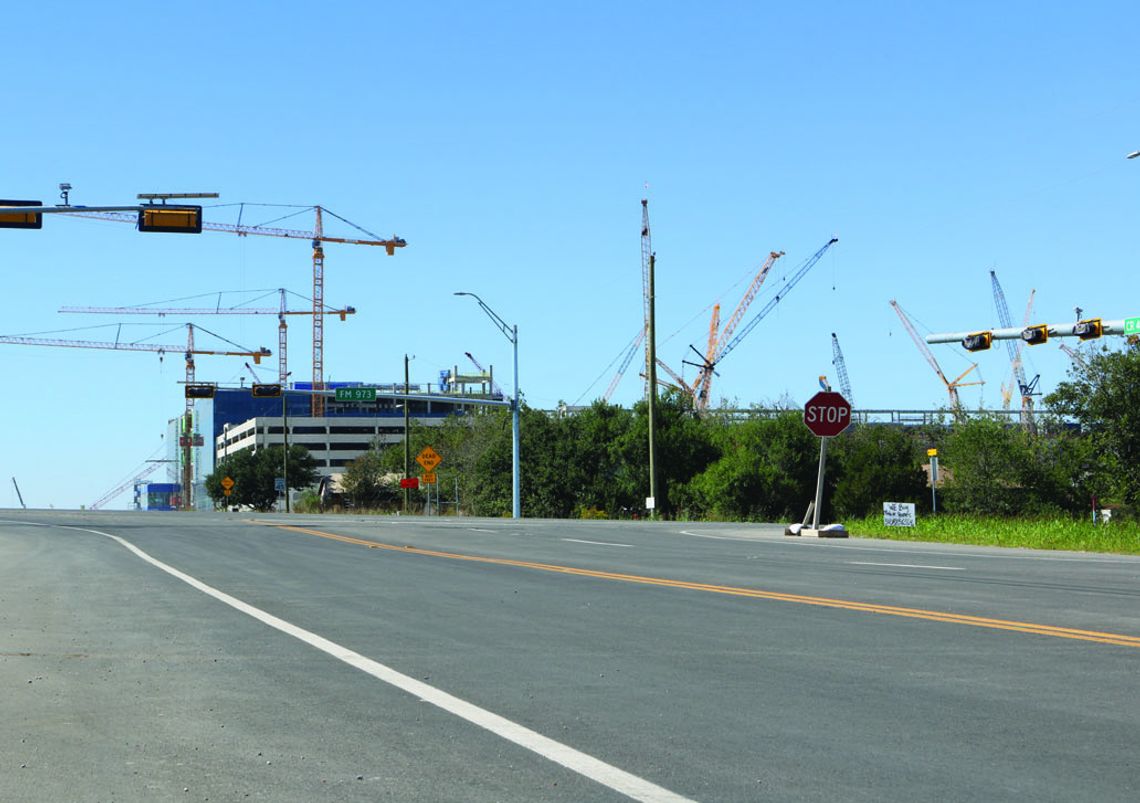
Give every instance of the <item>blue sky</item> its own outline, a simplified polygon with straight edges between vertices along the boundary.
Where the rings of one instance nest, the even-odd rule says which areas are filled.
[[[832,369],[830,332],[839,334],[859,408],[932,408],[945,404],[947,394],[887,305],[895,297],[925,333],[995,324],[988,271],[997,270],[1018,323],[1030,290],[1036,288],[1036,321],[1070,320],[1075,305],[1108,319],[1135,315],[1140,163],[1123,157],[1140,145],[1135,43],[1140,11],[1134,4],[946,3],[327,3],[202,3],[165,10],[130,1],[113,7],[51,2],[17,5],[6,12],[5,62],[27,68],[5,83],[0,196],[55,201],[59,181],[71,182],[73,204],[129,203],[139,191],[217,191],[223,203],[320,204],[380,235],[400,234],[410,245],[393,258],[367,247],[327,247],[326,300],[360,310],[354,320],[326,323],[326,373],[333,379],[388,381],[401,377],[403,354],[414,354],[412,381],[429,382],[470,353],[508,379],[510,345],[457,289],[476,292],[520,331],[521,388],[532,407],[600,396],[641,321],[640,199],[648,192],[657,262],[659,355],[680,372],[690,344],[703,344],[714,301],[728,314],[769,250],[784,250],[787,271],[835,235],[841,241],[722,364],[712,392],[745,406],[787,397],[802,403]],[[0,506],[17,504],[8,476],[17,476],[29,506],[76,506],[94,501],[159,448],[166,421],[182,409],[179,356],[0,346],[7,388],[0,402]],[[133,304],[221,291],[283,287],[311,296],[311,250],[302,242],[224,235],[143,235],[121,224],[53,218],[39,232],[5,231],[0,333],[22,335],[118,321],[55,313],[59,306]],[[1003,349],[975,355],[985,386],[962,390],[967,405],[997,407],[1008,366]],[[245,346],[275,348],[275,321],[247,317],[196,322]],[[1047,391],[1063,378],[1069,360],[1050,343],[1029,353],[1027,369]],[[225,383],[248,375],[239,359],[202,357],[199,378]],[[293,378],[309,378],[310,354],[304,318],[290,329]],[[957,346],[933,349],[951,377],[971,363]],[[628,405],[642,392],[635,362],[612,399]],[[279,209],[245,210],[246,223],[277,217]],[[223,206],[208,219],[233,223],[233,208]],[[58,336],[100,339],[95,331]]]

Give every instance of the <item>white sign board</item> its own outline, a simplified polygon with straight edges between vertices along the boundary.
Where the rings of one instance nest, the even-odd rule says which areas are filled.
[[[889,502],[883,503],[884,523],[885,526],[905,527],[912,527],[916,526],[915,503]]]
[[[646,509],[651,510],[655,509],[655,497],[646,497],[645,503]]]

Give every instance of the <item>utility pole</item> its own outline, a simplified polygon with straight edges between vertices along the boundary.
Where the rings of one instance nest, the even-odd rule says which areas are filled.
[[[651,502],[649,513],[651,519],[655,520],[657,515],[656,451],[655,446],[655,424],[657,387],[656,364],[655,329],[655,254],[650,253],[648,264],[648,315],[647,338],[648,416],[649,491],[649,498]]]
[[[404,391],[405,397],[403,401],[404,413],[404,476],[405,480],[409,478],[410,456],[409,425],[409,400],[407,396],[409,392],[410,385],[409,380],[409,358],[406,353],[404,358],[405,366],[405,386]],[[409,510],[409,495],[410,491],[405,483],[404,492],[403,507],[403,511],[406,515]]]

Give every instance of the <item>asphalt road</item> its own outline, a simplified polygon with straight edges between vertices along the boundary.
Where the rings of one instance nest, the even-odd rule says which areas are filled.
[[[774,526],[385,518],[0,511],[0,801],[257,800],[589,801],[596,800],[1140,800],[1140,559],[867,541],[785,539]]]

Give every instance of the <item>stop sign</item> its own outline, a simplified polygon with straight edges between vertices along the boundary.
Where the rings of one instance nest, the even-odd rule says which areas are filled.
[[[851,422],[851,407],[849,402],[839,393],[828,391],[821,391],[811,398],[804,407],[804,421],[808,428],[816,435],[820,437],[832,437],[841,433]]]

